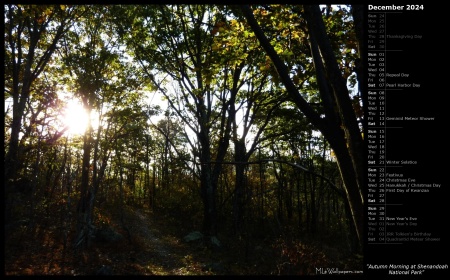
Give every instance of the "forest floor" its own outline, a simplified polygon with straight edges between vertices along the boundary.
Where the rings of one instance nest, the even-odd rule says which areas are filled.
[[[179,216],[156,215],[147,207],[125,207],[123,210],[102,218],[108,225],[124,237],[114,242],[95,242],[87,249],[80,251],[71,250],[71,235],[64,235],[64,223],[58,222],[58,217],[42,218],[33,225],[22,223],[12,229],[8,228],[5,240],[5,275],[94,275],[98,274],[119,275],[269,275],[314,273],[310,269],[298,270],[288,258],[281,258],[279,249],[274,249],[273,243],[261,240],[256,243],[248,240],[244,241],[235,240],[224,236],[218,237],[224,246],[220,251],[213,250],[201,242],[184,242],[183,237],[194,229],[186,229],[187,221]],[[318,251],[304,247],[304,252],[310,254],[309,259],[314,259],[316,266],[336,267],[337,263]],[[339,263],[342,268],[351,269],[358,266],[361,259],[351,257]]]

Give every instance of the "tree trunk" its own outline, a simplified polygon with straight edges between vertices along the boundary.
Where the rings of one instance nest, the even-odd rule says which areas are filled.
[[[203,230],[206,236],[215,236],[217,232],[217,227],[216,196],[215,198],[216,192],[215,186],[213,183],[213,175],[211,162],[211,158],[209,136],[208,130],[204,129],[198,136],[201,146],[200,163],[201,161],[201,180],[200,184],[201,188],[201,193],[204,209],[203,226]]]
[[[239,234],[241,230],[243,214],[244,201],[245,177],[245,165],[240,163],[246,161],[245,143],[242,141],[235,141],[235,160],[237,163],[235,166],[235,170],[236,174],[235,179],[235,187],[233,201],[233,213],[234,229],[236,234]]]
[[[316,192],[317,186],[315,177],[309,174],[308,175],[310,183],[310,208],[311,216],[310,231],[314,236],[317,232],[317,209]]]
[[[81,188],[80,199],[77,208],[77,214],[78,218],[77,225],[77,233],[75,243],[75,247],[86,247],[90,246],[90,241],[91,235],[93,229],[92,224],[92,208],[95,195],[93,191],[90,187],[90,165],[91,143],[91,125],[89,120],[87,130],[84,135],[83,140],[83,150],[82,169]],[[90,110],[88,110],[88,119],[90,119]]]
[[[206,236],[215,236],[217,232],[217,221],[216,198],[216,190],[213,184],[212,179],[212,173],[210,160],[202,161],[201,176],[201,191],[204,209],[203,230]]]
[[[352,220],[355,226],[356,235],[361,246],[364,223],[363,215],[364,211],[363,183],[364,175],[363,141],[345,82],[343,78],[326,33],[319,5],[305,6],[305,16],[307,20],[311,43],[315,43],[318,45],[312,46],[313,54],[319,85],[325,85],[320,88],[322,99],[330,101],[324,103],[325,113],[330,112],[325,118],[321,118],[301,95],[289,76],[289,71],[270,43],[255,18],[249,6],[241,6],[241,10],[265,51],[272,61],[282,81],[293,101],[315,127],[320,130],[335,152],[352,216]],[[331,114],[330,106],[335,104],[339,114],[337,120],[335,114]],[[314,51],[320,48],[320,57]],[[327,78],[324,84],[322,79]]]

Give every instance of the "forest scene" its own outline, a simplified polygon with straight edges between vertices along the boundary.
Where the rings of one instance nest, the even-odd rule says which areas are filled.
[[[359,5],[292,5],[284,4],[250,5],[28,5],[4,4],[4,205],[5,275],[318,275],[330,269],[357,274],[363,271],[364,188],[364,94],[360,87],[363,76],[363,8]]]

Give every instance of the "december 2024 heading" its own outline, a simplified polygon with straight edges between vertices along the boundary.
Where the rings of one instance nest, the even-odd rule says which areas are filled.
[[[406,4],[408,5],[368,5],[368,10],[371,11],[394,11],[413,10],[422,10],[424,9],[424,5],[410,5]]]

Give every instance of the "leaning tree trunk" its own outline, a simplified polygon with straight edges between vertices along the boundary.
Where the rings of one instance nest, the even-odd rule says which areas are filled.
[[[363,214],[364,210],[363,183],[364,178],[363,161],[363,142],[346,84],[340,72],[339,66],[326,33],[319,5],[304,6],[308,27],[319,88],[325,111],[326,118],[322,118],[308,103],[302,96],[290,78],[289,70],[276,52],[256,20],[250,7],[243,5],[241,10],[266,53],[271,59],[276,68],[281,80],[293,101],[309,120],[326,138],[336,155],[347,198],[355,227],[358,243],[362,245],[362,237],[364,226]],[[333,113],[335,107],[339,114]],[[317,50],[320,50],[320,57],[318,54]]]

